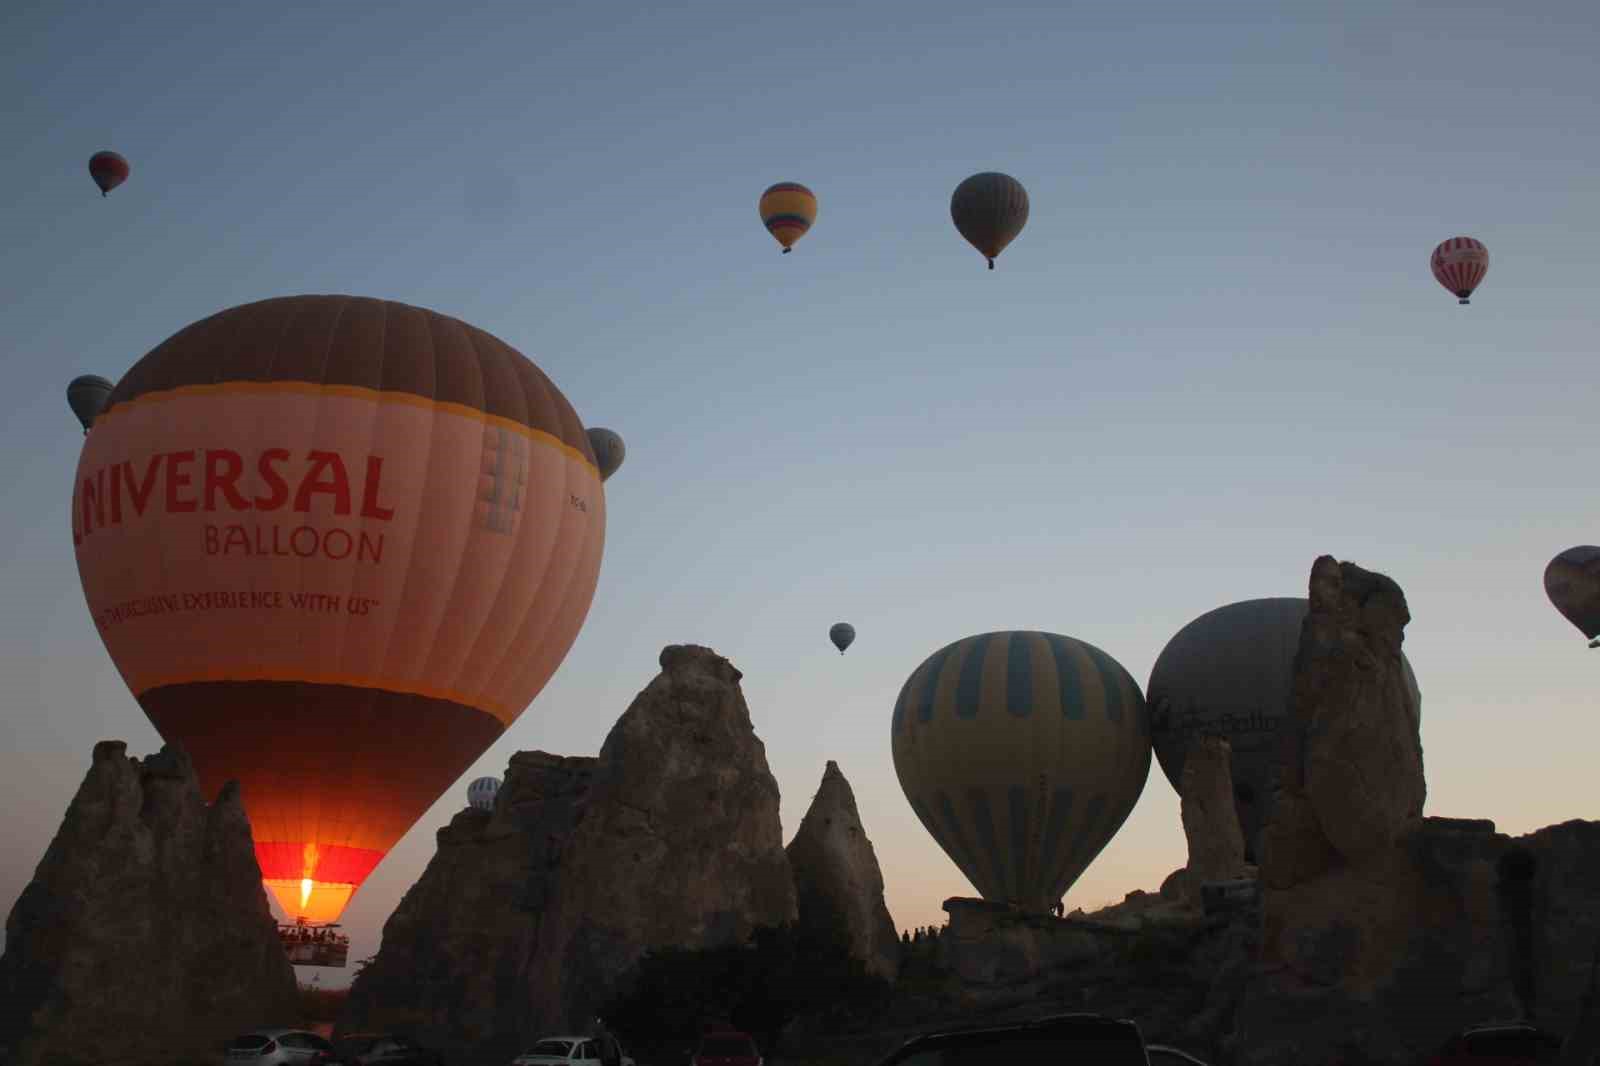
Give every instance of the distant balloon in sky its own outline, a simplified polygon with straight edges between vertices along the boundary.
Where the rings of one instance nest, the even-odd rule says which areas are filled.
[[[469,805],[473,808],[481,811],[490,812],[494,811],[496,796],[503,783],[496,777],[480,777],[470,783],[467,792]]]
[[[781,182],[768,187],[758,201],[758,210],[763,223],[769,232],[783,247],[783,254],[790,252],[792,247],[812,226],[818,213],[816,196],[804,185],[793,182]]]
[[[101,189],[103,198],[111,190],[123,183],[129,177],[130,167],[125,158],[113,151],[99,151],[90,158],[88,166],[89,172],[96,185]]]
[[[892,757],[903,791],[923,825],[986,900],[1011,903],[1039,914],[1051,909],[1121,827],[1143,790],[1152,756],[1146,704],[1135,681],[1113,658],[1090,644],[1054,633],[990,632],[957,641],[935,652],[912,673],[899,694],[892,717]]]
[[[1471,237],[1454,237],[1443,242],[1434,249],[1430,262],[1433,275],[1440,284],[1459,298],[1459,303],[1465,305],[1486,274],[1489,263],[1489,254],[1485,245]]]
[[[1179,790],[1187,753],[1200,736],[1213,733],[1230,741],[1235,799],[1248,856],[1258,860],[1260,832],[1269,816],[1280,769],[1279,733],[1290,712],[1295,658],[1309,602],[1306,598],[1265,598],[1237,602],[1206,612],[1183,627],[1165,646],[1153,667],[1147,690],[1152,719],[1152,737],[1156,758],[1174,790]],[[1413,712],[1420,723],[1421,696],[1408,661],[1402,656]]]
[[[953,193],[950,208],[953,222],[963,237],[987,258],[989,269],[994,270],[994,260],[1020,233],[1029,218],[1029,200],[1025,188],[1015,179],[999,172],[983,172],[972,176],[960,183]]]
[[[622,437],[613,430],[596,427],[587,430],[587,435],[592,449],[595,455],[602,481],[606,480],[620,468],[625,458],[625,446]]]
[[[557,669],[581,629],[596,588],[604,540],[605,494],[582,421],[556,386],[526,357],[490,334],[443,314],[394,302],[344,296],[295,296],[233,307],[191,324],[158,345],[123,375],[82,446],[74,483],[70,533],[91,618],[122,677],[163,739],[187,748],[208,799],[232,778],[240,783],[264,882],[292,921],[331,922],[389,850],[527,708]]]
[[[97,375],[83,375],[73,379],[67,386],[67,398],[69,406],[82,425],[86,434],[90,429],[114,388],[114,383]]]
[[[854,642],[856,635],[854,627],[848,623],[841,622],[833,625],[829,631],[829,639],[842,655],[849,646]]]
[[[1587,545],[1569,548],[1552,559],[1545,570],[1544,583],[1548,597],[1562,615],[1592,641],[1600,636],[1600,547]],[[1599,642],[1590,645],[1600,646]]]

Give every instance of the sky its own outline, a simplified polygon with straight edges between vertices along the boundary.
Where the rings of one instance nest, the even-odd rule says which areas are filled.
[[[1312,559],[1325,552],[1394,577],[1413,613],[1404,646],[1421,684],[1429,815],[1491,817],[1508,833],[1593,814],[1594,653],[1545,600],[1540,577],[1551,555],[1600,538],[1592,452],[1600,305],[1593,292],[1600,140],[1593,135],[1600,15],[1591,0],[1553,0],[1534,9],[1490,3],[679,3],[248,4],[234,1],[72,6],[16,0],[0,9],[0,84],[7,163],[0,171],[0,488],[0,907],[10,909],[56,830],[99,739],[121,738],[139,755],[161,745],[103,649],[77,579],[67,513],[81,435],[63,396],[75,374],[119,375],[172,332],[219,309],[273,296],[327,291],[402,300],[465,319],[522,350],[553,378],[586,422],[620,431],[628,462],[607,484],[608,524],[598,591],[581,636],[538,699],[389,854],[345,913],[354,960],[377,951],[383,922],[422,869],[472,777],[501,774],[517,749],[592,755],[673,642],[707,644],[734,662],[780,791],[785,840],[796,830],[830,758],[852,783],[898,927],[942,923],[941,901],[973,890],[915,819],[892,770],[888,722],[899,687],[928,654],[954,639],[994,629],[1044,629],[1095,643],[1143,683],[1167,639],[1198,614],[1237,599],[1304,594]],[[1066,898],[1070,909],[1153,889],[1186,858],[1176,794],[1154,764],[1137,808]],[[1031,219],[992,273],[950,225],[949,194],[965,176],[985,169],[1011,173],[1029,190]],[[760,225],[755,201],[773,181],[803,181],[820,199],[816,225],[787,257]],[[1429,252],[1456,234],[1486,242],[1492,268],[1468,308],[1431,279]],[[101,147],[130,159],[131,180],[102,200],[85,169]],[[842,658],[825,635],[841,619],[860,635]]]

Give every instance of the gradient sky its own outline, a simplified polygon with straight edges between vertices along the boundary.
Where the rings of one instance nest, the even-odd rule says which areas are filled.
[[[990,628],[1042,628],[1094,642],[1144,682],[1166,639],[1200,612],[1241,598],[1303,594],[1312,558],[1326,552],[1394,576],[1414,614],[1405,646],[1422,684],[1429,814],[1491,817],[1511,833],[1593,813],[1594,679],[1600,661],[1542,594],[1542,567],[1561,548],[1600,541],[1593,446],[1600,305],[1594,294],[1600,12],[1591,0],[1540,3],[793,4],[715,3],[55,4],[14,0],[0,11],[0,92],[7,163],[0,171],[1,508],[0,513],[0,905],[8,909],[31,875],[102,737],[145,755],[161,743],[108,659],[84,606],[67,516],[80,435],[63,395],[77,373],[115,377],[176,329],[222,308],[271,296],[334,291],[408,301],[466,319],[523,350],[552,376],[587,422],[624,433],[629,461],[608,486],[609,526],[599,589],[583,634],[537,702],[392,851],[346,912],[355,958],[367,955],[475,775],[500,774],[516,749],[593,754],[670,643],[706,643],[735,662],[782,797],[785,838],[796,829],[830,757],[853,783],[899,927],[942,922],[941,900],[972,892],[905,803],[891,765],[888,721],[899,686],[929,652]],[[1176,796],[1155,766],[1135,813],[1066,899],[1089,908],[1158,883],[1186,858]],[[949,223],[949,192],[969,173],[1007,171],[1028,187],[1032,219],[992,274]],[[818,224],[787,257],[761,228],[754,205],[777,180],[802,180],[820,197]],[[1433,244],[1462,233],[1486,242],[1493,266],[1471,307],[1459,307],[1427,270]],[[101,200],[84,164],[101,147],[131,159],[129,183]],[[842,659],[825,638],[840,618],[860,632]]]

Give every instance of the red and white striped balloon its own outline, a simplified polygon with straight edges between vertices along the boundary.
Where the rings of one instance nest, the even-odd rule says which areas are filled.
[[[1468,304],[1470,296],[1486,275],[1489,263],[1489,254],[1485,245],[1474,238],[1459,236],[1447,240],[1438,245],[1431,255],[1432,276],[1444,287],[1458,297],[1460,304]]]

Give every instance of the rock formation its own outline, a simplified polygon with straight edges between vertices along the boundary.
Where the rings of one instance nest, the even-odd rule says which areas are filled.
[[[60,829],[6,921],[6,952],[0,959],[0,1047],[10,1048],[9,1064],[75,1062],[156,1064],[214,1058],[222,1041],[250,1027],[272,1021],[294,1023],[297,1004],[295,976],[279,943],[238,790],[231,784],[208,806],[187,755],[171,746],[141,761],[127,756],[124,742],[106,741],[96,744],[90,769],[70,804]]]
[[[345,1022],[363,1029],[407,1029],[437,1046],[480,1043],[502,1035],[512,1040],[495,1052],[524,1051],[517,1036],[530,1010],[526,974],[529,959],[555,931],[542,923],[558,890],[562,858],[568,852],[591,787],[597,760],[591,757],[562,757],[538,751],[513,754],[492,813],[465,808],[437,833],[437,854],[385,924],[381,951],[353,985]]]
[[[1426,792],[1418,722],[1400,652],[1404,626],[1410,617],[1403,592],[1390,578],[1323,555],[1314,562],[1310,582],[1310,602],[1296,658],[1290,723],[1284,731],[1285,757],[1275,811],[1263,835],[1263,878],[1281,887],[1314,874],[1337,857],[1350,864],[1384,852],[1420,819]]]
[[[1312,567],[1311,602],[1296,662],[1294,714],[1281,791],[1264,839],[1261,951],[1237,1014],[1230,1057],[1244,1065],[1414,1062],[1465,1025],[1532,1017],[1563,1033],[1576,1017],[1600,925],[1593,916],[1600,894],[1600,827],[1571,822],[1513,842],[1486,821],[1420,817],[1425,792],[1420,741],[1398,650],[1409,615],[1401,589],[1386,577],[1323,556]]]
[[[1181,780],[1181,816],[1188,847],[1188,859],[1183,880],[1187,898],[1197,898],[1198,885],[1241,877],[1244,871],[1244,838],[1234,803],[1229,742],[1219,737],[1204,737],[1197,741],[1185,760]]]
[[[786,849],[796,888],[799,920],[802,927],[822,927],[848,945],[852,955],[863,962],[870,971],[893,981],[899,966],[900,943],[884,898],[884,881],[873,847],[863,828],[853,791],[835,761],[829,760],[820,787],[796,835]]]
[[[385,927],[382,951],[355,984],[342,1028],[364,1027],[384,1017],[408,1017],[419,1034],[438,1043],[497,1055],[538,1034],[585,1024],[643,952],[661,946],[709,947],[745,940],[754,927],[795,921],[795,889],[782,843],[778,791],[738,683],[741,675],[727,660],[700,646],[668,646],[660,655],[661,672],[614,725],[597,759],[562,759],[537,752],[514,757],[492,816],[462,812],[440,836],[440,850]]]

